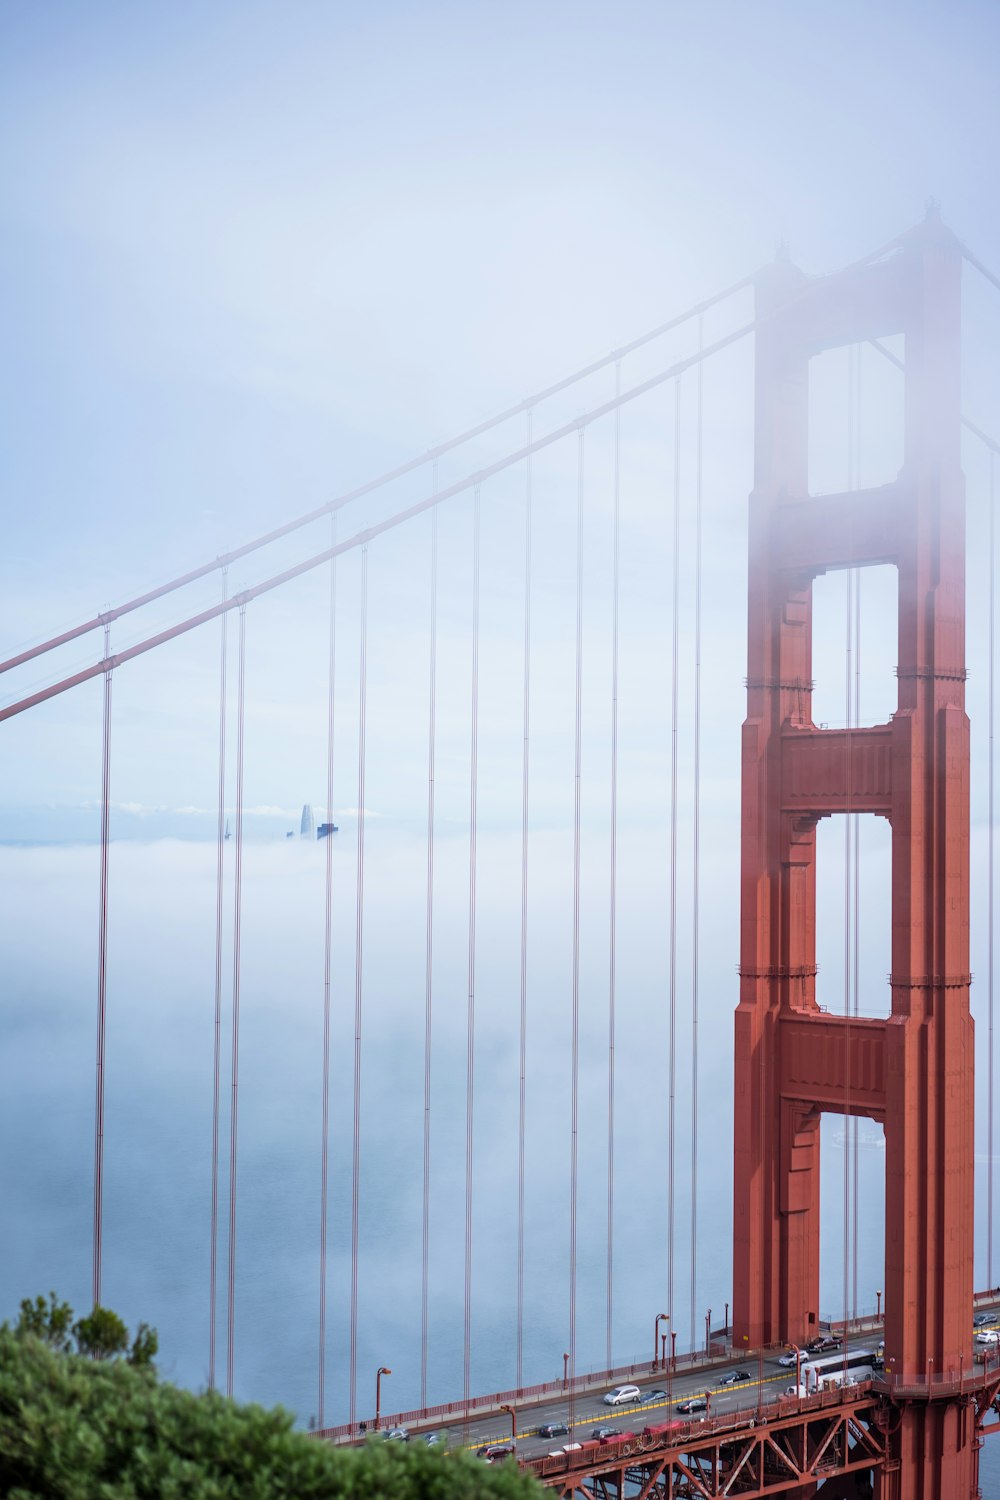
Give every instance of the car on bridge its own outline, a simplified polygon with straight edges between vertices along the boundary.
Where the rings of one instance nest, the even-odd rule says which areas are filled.
[[[994,1345],[1000,1342],[1000,1330],[994,1329],[983,1329],[976,1334],[975,1341],[980,1344],[987,1345]]]
[[[675,1410],[677,1413],[687,1415],[708,1410],[708,1402],[706,1396],[695,1396],[676,1405]]]
[[[603,1398],[604,1404],[615,1405],[641,1401],[641,1393],[639,1387],[634,1384],[624,1384],[616,1387],[606,1393]]]
[[[818,1336],[805,1345],[805,1351],[810,1354],[823,1353],[840,1349],[843,1342],[842,1338],[836,1335],[829,1334]]]
[[[745,1370],[737,1370],[729,1373],[722,1377],[719,1382],[720,1386],[732,1386],[745,1381],[750,1381],[751,1377],[750,1373]]]
[[[665,1390],[656,1388],[643,1392],[641,1398],[642,1405],[649,1405],[658,1403],[667,1399],[667,1394]]]
[[[994,1326],[997,1322],[997,1315],[994,1311],[977,1314],[973,1319],[973,1328],[977,1329]]]
[[[409,1441],[409,1432],[407,1428],[400,1426],[395,1426],[387,1430],[386,1435],[386,1440],[405,1441]]]
[[[591,1438],[597,1440],[613,1437],[621,1435],[618,1428],[604,1425],[595,1427],[591,1432]]]
[[[484,1445],[477,1450],[477,1457],[481,1458],[490,1463],[500,1462],[511,1456],[515,1456],[516,1448],[511,1442]]]
[[[541,1425],[538,1429],[537,1434],[539,1437],[550,1438],[557,1436],[568,1435],[570,1429],[567,1423],[562,1421],[556,1421]]]

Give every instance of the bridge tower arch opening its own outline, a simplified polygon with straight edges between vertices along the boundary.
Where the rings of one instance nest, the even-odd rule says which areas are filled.
[[[819,1118],[821,1112],[867,1115],[883,1123],[886,1136],[886,1380],[899,1408],[894,1500],[974,1494],[974,1431],[968,1408],[949,1394],[968,1368],[973,1266],[973,1028],[969,1005],[969,736],[964,704],[965,536],[959,393],[961,249],[934,214],[888,254],[816,281],[780,260],[758,282],[754,490],[750,498],[747,714],[743,730],[740,996],[735,1027],[734,1342],[803,1342],[819,1314]],[[884,1019],[849,1019],[820,1011],[816,994],[816,825],[827,814],[850,812],[885,816],[892,829],[890,1014]],[[902,334],[905,346],[903,463],[892,483],[821,496],[809,495],[809,361],[822,350]],[[812,580],[829,569],[888,564],[898,569],[897,706],[887,723],[823,730],[812,721]]]

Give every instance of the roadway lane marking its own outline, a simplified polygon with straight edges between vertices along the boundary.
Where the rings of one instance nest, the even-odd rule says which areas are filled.
[[[753,1387],[776,1383],[787,1377],[787,1372],[783,1369],[779,1374],[766,1376],[759,1382],[755,1379],[732,1386],[707,1387],[680,1398],[681,1402],[696,1399],[701,1395],[718,1395],[745,1388],[749,1391]],[[636,1416],[678,1404],[671,1398],[662,1402],[635,1405],[628,1414],[622,1413],[618,1420],[624,1420],[627,1415]],[[576,1440],[573,1435],[577,1428],[591,1423],[603,1426],[608,1424],[607,1420],[600,1422],[601,1415],[607,1417],[607,1413],[599,1411],[591,1415],[579,1417],[566,1437],[568,1441]],[[463,1446],[466,1451],[476,1451],[481,1448],[510,1442],[510,1436],[497,1436],[478,1439]],[[540,1436],[536,1427],[515,1435],[514,1442]]]

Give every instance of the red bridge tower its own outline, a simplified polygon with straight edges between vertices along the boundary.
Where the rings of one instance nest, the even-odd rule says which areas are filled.
[[[880,259],[815,282],[780,263],[758,285],[755,484],[750,507],[748,709],[743,733],[741,975],[736,1024],[734,1320],[736,1342],[803,1341],[816,1329],[819,1301],[819,1122],[822,1111],[871,1117],[884,1125],[886,1137],[886,1377],[899,1390],[894,1462],[879,1479],[881,1500],[967,1500],[974,1492],[974,1419],[970,1407],[948,1393],[948,1382],[969,1371],[973,1262],[973,1026],[969,1005],[969,736],[964,704],[964,486],[960,463],[960,249],[933,216]],[[815,829],[819,817],[856,812],[885,816],[892,829],[892,1013],[884,1020],[835,1017],[818,1007],[815,953]],[[899,333],[905,337],[905,441],[903,465],[895,483],[821,498],[808,494],[808,373],[810,357],[822,350]],[[811,719],[811,580],[828,569],[886,563],[898,568],[898,707],[887,724],[844,730],[818,730]]]

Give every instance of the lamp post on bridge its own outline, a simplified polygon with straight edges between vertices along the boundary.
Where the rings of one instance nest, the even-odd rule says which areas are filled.
[[[659,1329],[661,1322],[669,1322],[669,1314],[663,1313],[656,1314],[654,1325],[654,1340],[652,1366],[652,1371],[656,1371],[658,1363]]]
[[[374,1426],[375,1431],[379,1429],[381,1401],[381,1388],[382,1376],[392,1374],[391,1368],[385,1367],[379,1367],[377,1371],[376,1380],[376,1404]]]
[[[665,1370],[667,1366],[666,1346],[667,1332],[661,1332],[660,1337],[660,1359],[661,1367]]]
[[[563,1382],[564,1390],[568,1384],[568,1369],[569,1353],[565,1351],[562,1356],[564,1364]]]
[[[511,1446],[516,1448],[516,1411],[514,1407],[510,1405],[502,1404],[499,1409],[509,1415],[511,1419]]]
[[[877,1306],[876,1321],[881,1321],[881,1306],[882,1292],[881,1288],[876,1290]]]
[[[711,1309],[709,1308],[706,1313],[706,1341],[705,1348],[707,1358],[710,1354],[710,1335]]]

